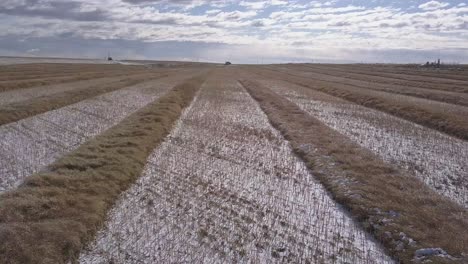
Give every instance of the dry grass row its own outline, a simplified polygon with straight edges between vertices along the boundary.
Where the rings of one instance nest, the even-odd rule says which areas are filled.
[[[160,78],[167,76],[167,74],[162,73],[154,74],[137,75],[119,79],[102,84],[89,86],[81,89],[72,90],[50,95],[38,97],[15,103],[0,106],[0,125],[6,124],[49,111],[53,110],[90,98],[106,93],[143,82]]]
[[[24,64],[2,65],[0,67],[0,76],[9,75],[17,75],[42,74],[62,72],[78,72],[83,71],[106,70],[116,70],[120,69],[133,70],[137,70],[144,69],[144,66],[136,65],[130,65],[108,64],[85,64],[63,63],[32,63],[30,64]]]
[[[463,253],[468,253],[468,212],[458,205],[437,194],[414,177],[404,174],[388,165],[368,151],[301,110],[298,106],[254,81],[246,80],[241,82],[251,95],[257,100],[272,124],[276,128],[290,141],[295,152],[304,160],[311,171],[331,193],[335,200],[349,209],[352,215],[386,247],[392,256],[403,263],[410,263],[416,249],[440,246],[454,256],[461,257]],[[437,263],[444,263],[444,259],[436,257],[431,259]],[[416,241],[412,243],[407,237]],[[467,260],[458,259],[460,263]]]
[[[281,77],[281,79],[299,85],[326,93],[361,105],[379,110],[410,121],[439,131],[464,140],[468,140],[468,121],[461,111],[458,113],[451,111],[446,111],[429,104],[417,104],[411,101],[396,97],[391,94],[379,94],[376,92],[372,93],[371,91],[348,86],[344,84],[339,85],[325,81],[310,79],[285,72],[279,71],[273,71],[268,73],[257,71],[259,73],[266,76],[276,78]]]
[[[377,67],[371,67],[376,71],[387,72],[399,74],[404,74],[410,77],[431,77],[438,78],[441,80],[445,79],[452,80],[468,81],[467,72],[468,68],[466,64],[462,65],[453,66],[452,69],[445,68],[437,69],[431,69],[419,68],[419,65],[400,65],[394,66],[388,65]],[[454,70],[453,68],[458,68]]]
[[[399,79],[392,77],[384,77],[363,72],[351,71],[346,71],[342,69],[336,68],[317,66],[311,66],[303,67],[299,66],[289,67],[300,71],[316,73],[341,78],[345,78],[353,82],[362,84],[358,86],[365,88],[382,90],[394,93],[409,95],[424,98],[457,104],[468,105],[468,102],[462,102],[461,99],[457,100],[457,96],[467,96],[463,93],[468,93],[468,88],[466,84],[464,85],[444,84],[431,81],[429,77],[424,81],[411,81]]]
[[[40,79],[52,78],[67,77],[78,75],[100,74],[121,73],[130,72],[128,73],[140,72],[144,69],[138,71],[132,70],[119,69],[111,70],[99,70],[95,69],[90,71],[91,70],[83,70],[77,71],[62,71],[58,70],[54,72],[41,73],[35,74],[26,74],[18,72],[19,73],[14,74],[0,75],[0,83],[5,83],[11,81],[29,80]]]
[[[419,69],[417,65],[366,65],[361,64],[359,65],[353,64],[341,65],[328,65],[326,66],[341,68],[347,70],[357,70],[366,72],[371,73],[378,76],[393,76],[405,80],[418,80],[423,82],[429,78],[437,82],[447,83],[447,82],[451,83],[460,81],[463,82],[467,82],[468,78],[466,75],[466,69],[463,65],[459,65],[464,70],[434,69]]]
[[[61,69],[49,69],[43,72],[26,72],[20,69],[14,72],[5,73],[0,70],[0,81],[18,80],[35,79],[57,77],[63,77],[71,75],[87,74],[98,73],[127,72],[140,72],[144,70],[149,70],[143,67],[136,69],[127,69],[123,67],[112,69],[108,69],[104,68],[100,69],[95,67],[90,68],[76,69],[71,70]]]
[[[185,107],[190,103],[207,76],[202,75],[190,79],[175,87],[160,99],[126,118],[122,122],[81,146],[79,149],[53,163],[47,171],[30,176],[18,189],[1,195],[0,200],[0,257],[0,263],[64,263],[75,260],[83,246],[92,240],[106,218],[106,214],[121,192],[127,189],[140,175],[150,153],[167,135]]]
[[[39,88],[46,85],[60,84],[79,81],[101,78],[117,76],[118,77],[135,75],[155,72],[157,71],[141,71],[137,72],[133,71],[110,71],[106,72],[77,73],[64,76],[50,77],[46,76],[36,79],[25,79],[6,81],[0,82],[0,92],[19,89],[23,89],[28,88],[35,87]]]

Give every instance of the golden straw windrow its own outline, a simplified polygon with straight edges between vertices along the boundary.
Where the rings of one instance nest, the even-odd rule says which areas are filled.
[[[120,70],[118,71],[110,71],[102,72],[98,71],[92,72],[85,72],[73,73],[64,75],[52,76],[47,75],[45,76],[35,76],[30,78],[21,76],[17,77],[13,80],[9,76],[8,80],[0,81],[0,92],[20,89],[31,88],[41,88],[46,85],[61,84],[69,83],[78,81],[96,79],[98,78],[111,77],[115,76],[116,77],[128,76],[147,73],[155,72],[157,71],[134,71]]]
[[[307,78],[302,76],[277,70],[265,69],[257,69],[256,72],[264,76],[283,80],[323,92],[367,107],[376,109],[393,115],[439,131],[464,140],[468,140],[468,119],[465,117],[468,112],[468,108],[461,106],[451,105],[433,101],[416,98],[406,97],[402,95],[394,95],[382,92],[365,90],[344,84],[338,84],[327,81]]]
[[[253,80],[241,80],[242,84],[259,103],[271,122],[290,142],[296,154],[302,158],[312,172],[331,193],[335,200],[347,207],[363,226],[382,242],[395,258],[403,263],[409,263],[424,250],[438,248],[447,255],[431,257],[434,262],[466,263],[468,248],[468,212],[460,206],[436,193],[415,177],[407,175],[384,162],[371,153],[303,111],[296,105]]]
[[[328,81],[339,84],[346,84],[358,88],[380,91],[410,96],[459,105],[464,106],[468,106],[468,95],[462,91],[468,92],[467,84],[459,89],[451,89],[450,86],[430,82],[413,84],[406,81],[400,81],[396,79],[386,78],[375,76],[370,76],[337,71],[332,71],[319,67],[315,68],[293,67],[289,67],[286,69],[299,73],[305,77],[312,77],[316,79]],[[455,92],[450,90],[457,90],[462,92]],[[432,89],[431,87],[438,88],[442,89]]]
[[[122,191],[126,190],[140,175],[150,153],[165,137],[186,106],[188,106],[206,78],[206,73],[192,78],[176,86],[157,101],[134,113],[115,126],[81,146],[77,150],[53,163],[46,171],[31,176],[17,189],[0,195],[0,263],[65,263],[77,257],[79,252],[93,237],[105,220],[107,212]]]
[[[396,84],[413,87],[427,88],[435,90],[442,90],[463,93],[468,92],[468,88],[466,86],[468,81],[464,80],[452,79],[452,77],[457,78],[457,76],[448,76],[444,78],[443,75],[436,73],[426,73],[427,75],[418,76],[416,75],[408,75],[406,70],[399,73],[377,72],[371,68],[369,68],[362,66],[352,68],[350,67],[338,65],[339,66],[323,65],[298,65],[299,68],[307,69],[323,73],[339,76],[345,76],[363,80],[369,80],[374,82],[378,82]]]
[[[84,100],[85,99],[94,97],[98,95],[116,90],[139,83],[160,78],[167,76],[167,73],[164,73],[148,73],[131,76],[120,78],[116,78],[102,84],[89,86],[53,94],[51,95],[46,95],[23,101],[2,105],[0,107],[0,125],[2,125],[20,120],[32,116],[49,111]]]

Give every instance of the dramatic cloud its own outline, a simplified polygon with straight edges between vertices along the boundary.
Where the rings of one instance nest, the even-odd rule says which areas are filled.
[[[428,61],[424,56],[444,56],[448,60],[468,61],[468,7],[463,0],[439,1],[336,0],[330,1],[278,0],[104,0],[2,0],[0,4],[0,55],[21,55],[100,56],[111,48],[116,55],[158,59],[169,55],[174,59],[226,60],[226,56],[232,60],[241,62],[316,61],[334,60],[349,61]],[[179,54],[171,47],[171,53],[165,51],[176,43],[181,44]]]

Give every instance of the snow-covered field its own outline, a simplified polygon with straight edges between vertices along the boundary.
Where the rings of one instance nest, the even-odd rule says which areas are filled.
[[[347,136],[353,141],[370,150],[389,163],[395,164],[421,179],[439,193],[450,198],[468,208],[468,147],[468,143],[416,124],[378,111],[344,101],[328,95],[285,82],[278,81],[262,80],[263,84],[297,104],[300,108],[317,118],[332,128]]]
[[[168,138],[149,158],[143,174],[134,186],[124,193],[111,211],[105,228],[100,231],[95,242],[81,254],[79,261],[83,263],[278,263],[282,262],[301,263],[393,263],[383,251],[329,196],[321,185],[317,183],[301,161],[293,154],[287,141],[268,124],[268,119],[255,102],[236,81],[218,77],[210,79],[204,86],[191,106],[187,108]]]
[[[50,96],[54,94],[90,87],[114,81],[118,81],[120,78],[110,77],[101,78],[90,80],[77,81],[75,82],[65,84],[55,84],[37,87],[28,88],[22,89],[18,89],[2,92],[0,98],[0,106],[2,105],[11,104],[39,97],[46,96]]]
[[[185,78],[192,76],[196,72],[185,72],[160,79],[139,84],[112,92],[55,110],[38,115],[9,124],[0,126],[0,192],[12,189],[22,182],[25,177],[40,170],[68,152],[73,150],[86,141],[118,123],[127,116],[156,99]]]
[[[0,126],[0,237],[9,243],[0,243],[0,260],[26,256],[35,261],[30,252],[44,252],[37,260],[52,259],[88,264],[145,263],[386,263],[450,260],[463,262],[467,257],[468,234],[462,232],[468,227],[468,142],[436,131],[430,123],[418,122],[419,111],[406,120],[370,108],[362,88],[347,85],[338,74],[327,82],[339,86],[339,92],[353,92],[367,101],[338,99],[341,94],[329,92],[319,79],[296,79],[278,71],[266,71],[264,66],[226,66],[191,63],[163,62],[149,67],[97,65],[108,61],[79,60],[78,64],[45,64],[0,66],[4,92],[0,92],[0,116],[5,124]],[[422,104],[442,114],[441,123],[466,128],[464,120],[450,119],[450,114],[464,115],[468,108],[456,103],[432,101],[417,96],[385,93],[391,102],[401,100],[411,106]],[[0,64],[40,62],[76,63],[74,60],[11,58],[0,57]],[[114,90],[95,96],[92,86]],[[63,95],[74,100],[55,105],[53,101]],[[164,95],[159,102],[134,115],[129,116]],[[128,86],[129,78],[140,73],[145,78],[135,77],[136,85]],[[35,175],[31,184],[20,186],[30,175]],[[456,95],[459,91],[440,91],[432,93]],[[384,92],[368,90],[372,95],[383,97]],[[88,96],[72,97],[77,89]],[[72,152],[87,142],[91,143],[76,152]],[[33,111],[36,100],[39,111]]]

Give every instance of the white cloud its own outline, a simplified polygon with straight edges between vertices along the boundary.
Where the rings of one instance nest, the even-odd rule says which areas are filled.
[[[239,2],[239,5],[247,8],[248,9],[258,10],[263,9],[269,6],[281,6],[286,5],[289,3],[287,1],[279,0],[258,0],[254,1],[250,0],[251,1],[243,0]]]
[[[435,10],[440,9],[446,7],[450,5],[449,3],[436,1],[433,0],[420,5],[418,7],[423,10]]]
[[[208,10],[204,13],[210,15],[217,14],[223,11],[220,9],[210,9],[212,10]]]
[[[369,7],[349,5],[334,7],[336,1],[312,1],[304,4],[294,1],[273,0],[245,1],[239,2],[227,0],[181,0],[173,1],[175,7],[168,8],[165,4],[156,4],[139,0],[74,0],[81,5],[75,6],[74,12],[85,12],[98,15],[99,19],[87,20],[78,14],[73,13],[77,19],[60,16],[60,12],[44,12],[44,6],[58,0],[41,0],[42,5],[40,14],[33,14],[35,6],[28,6],[24,15],[18,7],[27,2],[9,0],[0,4],[0,37],[33,38],[79,38],[88,40],[97,39],[112,41],[127,40],[147,43],[165,41],[212,43],[221,43],[229,45],[239,45],[270,46],[282,50],[292,49],[335,50],[371,48],[376,50],[397,49],[429,50],[438,48],[457,49],[465,48],[468,38],[467,18],[468,6],[462,5],[448,7],[447,3],[432,1],[420,6],[421,10],[407,10],[390,6]],[[209,8],[203,13],[182,7],[183,5],[191,7],[204,5]],[[6,7],[15,9],[17,13],[13,13],[2,14],[2,8]],[[267,13],[263,8],[273,5],[276,12]],[[236,3],[228,8],[217,8],[216,5],[224,6]],[[237,4],[244,6],[236,10]],[[38,54],[44,50],[40,47]],[[160,3],[165,3],[169,0],[164,0]],[[31,47],[22,51],[36,48]]]
[[[238,3],[240,4],[238,5],[243,6],[249,9],[253,9],[258,10],[256,9],[261,9],[265,8],[268,4],[268,1],[260,1],[256,2],[246,1],[242,1]]]

